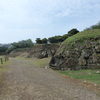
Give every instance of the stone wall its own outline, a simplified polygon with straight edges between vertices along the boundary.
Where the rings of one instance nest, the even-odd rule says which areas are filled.
[[[13,51],[8,55],[12,57],[17,57],[18,56],[32,58],[33,57],[34,59],[34,57],[38,58],[42,58],[40,59],[53,56],[58,48],[59,48],[60,44],[37,44],[39,45],[34,45],[33,48],[29,48],[25,49],[21,48],[23,49],[18,49],[17,51],[17,49]]]
[[[42,44],[40,45],[35,45],[30,51],[28,57],[29,57],[33,58],[31,57],[41,58],[39,59],[49,57],[54,55],[57,49],[59,48],[60,44],[43,44],[45,45]]]
[[[82,43],[79,42],[75,43],[73,47],[71,48],[67,47],[65,48],[64,46],[60,46],[59,50],[57,52],[52,58],[50,62],[50,66],[55,69],[75,69],[75,70],[79,69],[94,68],[100,68],[100,38],[96,39],[98,38],[94,39],[87,40]],[[62,49],[63,47],[63,51]]]

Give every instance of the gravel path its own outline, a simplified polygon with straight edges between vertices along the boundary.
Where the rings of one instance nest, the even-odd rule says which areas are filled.
[[[41,67],[36,67],[31,63],[29,61],[25,60],[12,59],[12,63],[8,66],[9,71],[7,72],[5,82],[3,83],[5,83],[0,93],[0,100],[100,100],[99,96],[98,96],[93,92],[88,90],[84,87],[76,83],[75,83],[69,79],[67,79],[63,78],[60,74],[50,69],[40,68]]]

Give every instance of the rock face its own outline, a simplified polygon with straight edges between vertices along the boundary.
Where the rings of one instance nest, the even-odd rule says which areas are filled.
[[[42,45],[38,44],[40,45],[34,45],[33,48],[23,49],[15,50],[10,53],[9,56],[13,57],[17,57],[18,56],[32,58],[33,57],[40,58],[40,59],[53,56],[58,48],[60,47],[60,44],[40,44]]]
[[[30,51],[28,57],[32,57],[31,58],[33,57],[40,58],[40,59],[53,56],[57,50],[60,46],[60,44],[43,44],[41,45],[35,45]]]
[[[97,38],[93,39],[86,40],[82,43],[78,42],[73,44],[75,45],[72,46],[72,48],[67,47],[63,45],[61,45],[59,49],[56,53],[52,58],[50,62],[50,66],[55,69],[72,69],[76,70],[79,69],[94,68],[100,68],[100,38]]]
[[[16,56],[25,57],[26,58],[29,54],[30,49],[28,48],[24,49],[16,49],[14,50],[10,53],[9,54],[10,57],[18,57]]]

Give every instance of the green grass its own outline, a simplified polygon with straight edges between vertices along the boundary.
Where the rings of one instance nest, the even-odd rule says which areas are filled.
[[[91,39],[100,38],[100,29],[95,29],[93,30],[88,30],[81,32],[77,33],[77,34],[70,37],[65,40],[62,44],[60,50],[57,51],[60,52],[64,52],[62,51],[67,49],[65,48],[73,48],[76,43],[79,43],[80,45],[84,44],[84,41],[87,40]]]
[[[70,37],[63,42],[60,49],[59,49],[57,53],[60,54],[58,53],[65,52],[63,51],[69,48],[73,49],[76,44],[77,47],[77,43],[81,45],[85,43],[83,42],[90,39],[100,38],[100,29],[95,29],[93,30],[88,30],[81,32],[80,32],[77,34],[71,37]],[[99,84],[100,84],[100,74],[96,74],[96,70],[82,70],[78,71],[61,71],[59,72],[65,75],[70,76],[70,77],[82,80],[85,80]]]
[[[59,71],[60,73],[70,77],[73,78],[83,80],[83,81],[86,80],[90,82],[97,83],[95,84],[100,84],[100,74],[95,73],[98,71],[100,71],[100,69],[98,70],[86,70],[72,71]]]
[[[60,48],[59,48],[57,52],[58,54],[64,52],[64,50],[68,49],[72,49],[76,46],[75,45],[79,44],[80,45],[84,45],[84,41],[91,39],[100,38],[100,29],[95,29],[91,30],[86,30],[78,33],[68,38],[62,43]]]
[[[78,42],[76,41],[80,42],[79,41],[83,42],[83,41],[88,39],[100,37],[100,29],[95,29],[93,30],[87,30],[79,33],[73,36],[68,38],[69,39],[66,39],[64,43],[70,44],[71,43]]]

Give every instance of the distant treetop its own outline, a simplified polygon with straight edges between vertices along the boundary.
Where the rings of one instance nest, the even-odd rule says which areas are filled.
[[[100,22],[98,23],[97,24],[90,27],[84,30],[86,30],[96,29],[100,29]]]
[[[68,36],[72,36],[80,32],[76,29],[74,28],[72,29],[68,32]]]

